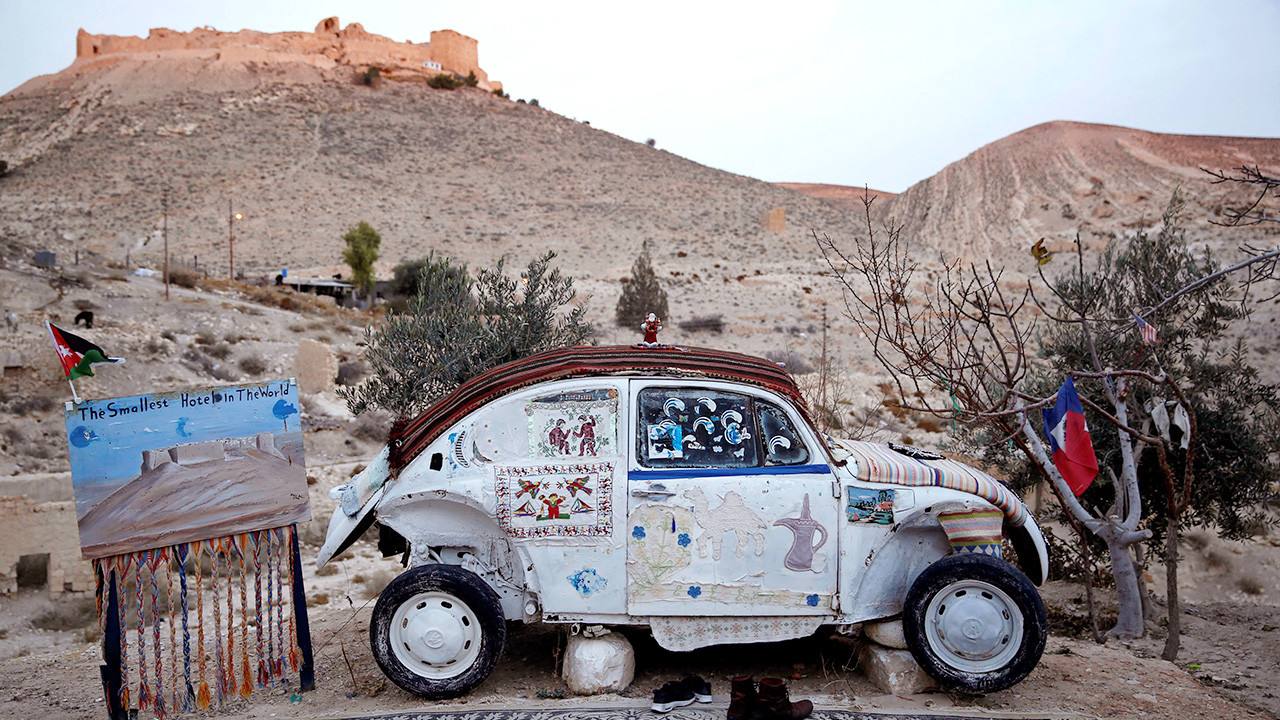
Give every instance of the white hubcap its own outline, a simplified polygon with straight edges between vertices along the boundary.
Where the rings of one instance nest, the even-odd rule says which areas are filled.
[[[412,672],[430,679],[448,679],[462,674],[473,664],[479,654],[481,642],[481,629],[476,615],[457,597],[445,592],[429,592],[416,595],[400,605],[392,618],[389,641],[398,660]]]
[[[940,660],[959,670],[978,673],[994,671],[1006,665],[1017,654],[1022,640],[1023,618],[1014,601],[1003,591],[991,584],[975,580],[963,580],[948,585],[935,595],[927,607],[925,622],[926,639]]]

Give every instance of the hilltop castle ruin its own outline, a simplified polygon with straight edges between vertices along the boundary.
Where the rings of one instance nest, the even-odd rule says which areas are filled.
[[[162,28],[152,28],[146,37],[91,34],[80,28],[76,40],[76,63],[93,63],[106,56],[133,54],[162,54],[192,56],[212,55],[217,60],[249,62],[300,61],[327,68],[342,65],[360,69],[376,66],[389,79],[423,79],[441,73],[449,73],[464,77],[474,74],[481,89],[500,90],[502,84],[490,80],[478,62],[478,40],[449,29],[431,31],[429,43],[399,42],[368,32],[357,22],[342,28],[336,16],[320,21],[313,32],[266,33],[250,30],[226,32],[204,27],[185,32]]]

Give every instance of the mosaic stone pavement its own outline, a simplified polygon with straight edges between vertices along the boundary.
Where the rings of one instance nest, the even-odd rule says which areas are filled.
[[[724,706],[712,706],[703,708],[683,708],[661,715],[643,707],[547,709],[501,709],[466,711],[414,712],[345,718],[344,720],[655,720],[659,718],[674,720],[722,720],[725,715]],[[971,720],[975,718],[990,718],[990,715],[968,716],[867,713],[854,711],[817,709],[811,716],[811,720]]]

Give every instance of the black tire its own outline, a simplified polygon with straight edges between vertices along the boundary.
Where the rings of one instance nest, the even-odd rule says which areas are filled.
[[[1034,585],[1021,571],[1006,561],[990,556],[972,553],[962,553],[944,557],[926,568],[912,584],[904,602],[903,627],[908,647],[916,660],[944,689],[975,694],[994,692],[1008,688],[1023,680],[1036,666],[1043,652],[1047,636],[1047,621],[1044,605]],[[1021,642],[1017,652],[998,667],[980,672],[949,664],[930,643],[926,626],[929,605],[938,594],[955,583],[967,580],[976,580],[993,586],[1007,595],[1022,616]],[[985,597],[991,596],[980,590]]]
[[[494,668],[505,644],[506,625],[499,597],[491,587],[475,574],[458,566],[434,564],[412,568],[399,575],[382,591],[374,608],[369,627],[372,652],[383,673],[399,687],[412,694],[432,700],[448,699],[464,695],[484,681]],[[461,602],[478,621],[480,650],[459,674],[445,678],[431,678],[413,670],[392,648],[391,629],[396,612],[405,604],[422,593],[446,593]]]

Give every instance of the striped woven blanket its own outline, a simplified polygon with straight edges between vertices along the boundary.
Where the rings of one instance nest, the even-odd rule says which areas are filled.
[[[883,444],[860,441],[827,439],[836,459],[848,459],[852,461],[854,475],[860,480],[873,483],[895,484],[909,486],[938,486],[972,494],[986,500],[1001,510],[1009,524],[1020,528],[1026,521],[1027,511],[1020,499],[1002,483],[984,472],[948,459],[916,459],[895,451]]]

